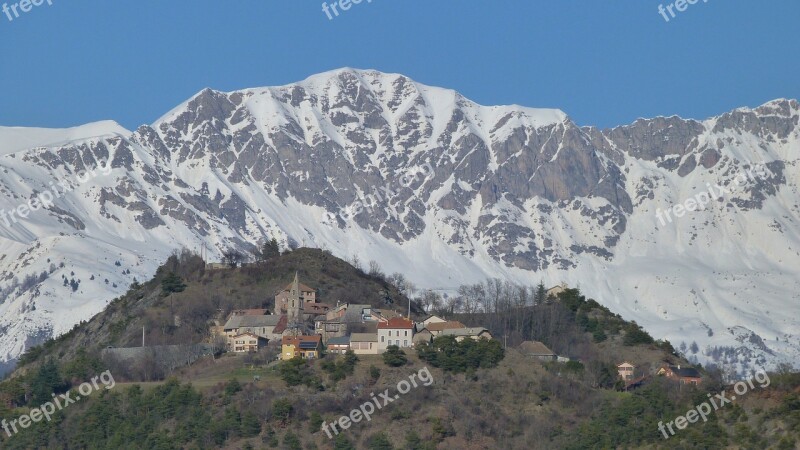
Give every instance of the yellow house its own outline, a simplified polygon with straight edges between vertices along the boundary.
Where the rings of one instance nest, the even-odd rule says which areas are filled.
[[[305,359],[312,359],[321,357],[322,340],[320,335],[315,335],[311,336],[283,336],[282,341],[281,360],[289,360],[299,356]]]

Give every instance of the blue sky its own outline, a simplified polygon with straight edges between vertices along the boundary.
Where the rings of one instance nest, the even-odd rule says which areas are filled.
[[[424,84],[453,88],[481,104],[516,104],[563,109],[577,124],[607,127],[633,122],[636,118],[675,114],[701,119],[741,106],[755,106],[778,97],[800,98],[800,2],[793,0],[752,1],[748,0],[701,0],[667,22],[658,12],[658,4],[670,5],[668,0],[580,1],[500,1],[364,0],[330,21],[322,10],[321,1],[93,0],[47,0],[12,21],[0,14],[0,126],[67,127],[100,120],[113,119],[130,129],[149,123],[205,87],[226,91],[243,88],[286,84],[323,71],[345,66],[403,73]],[[0,0],[11,5],[21,0]]]

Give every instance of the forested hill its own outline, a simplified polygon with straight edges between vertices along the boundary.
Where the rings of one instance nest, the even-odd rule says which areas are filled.
[[[318,289],[321,301],[340,300],[403,310],[408,301],[396,286],[403,277],[382,275],[376,263],[366,271],[319,250],[301,249],[240,268],[209,270],[200,258],[188,253],[172,256],[149,282],[133,286],[126,295],[115,300],[100,314],[61,337],[26,353],[14,375],[0,383],[0,418],[9,424],[58,395],[77,394],[81,385],[104,374],[115,381],[53,414],[50,421],[41,420],[13,434],[0,431],[0,449],[109,449],[541,449],[646,448],[723,449],[735,443],[743,448],[793,449],[800,441],[800,376],[787,368],[770,376],[770,386],[761,387],[666,440],[657,424],[670,421],[726,387],[717,371],[698,368],[704,379],[701,387],[681,386],[652,374],[659,366],[689,364],[668,342],[654,340],[636,324],[627,322],[573,288],[552,299],[542,298],[540,290],[525,288],[532,301],[512,303],[520,287],[495,283],[494,303],[472,292],[480,308],[463,305],[467,298],[429,305],[469,326],[486,326],[495,339],[481,342],[438,337],[432,344],[381,355],[332,355],[315,361],[274,362],[278,350],[273,345],[253,354],[208,356],[164,376],[115,368],[99,356],[104,348],[140,345],[142,325],[147,331],[146,341],[154,345],[196,343],[208,337],[209,321],[237,308],[272,307],[272,296],[298,272],[303,283]],[[393,400],[364,420],[329,438],[323,428],[387,392]],[[569,362],[539,361],[515,345],[524,340],[539,340]],[[616,363],[632,361],[648,381],[629,389],[618,379]],[[404,394],[398,388],[413,375],[418,382]],[[424,312],[415,306],[412,316],[419,320]],[[457,305],[462,313],[447,310]]]

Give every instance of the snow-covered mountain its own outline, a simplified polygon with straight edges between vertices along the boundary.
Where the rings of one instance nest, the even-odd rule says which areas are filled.
[[[577,126],[561,111],[509,106],[480,106],[451,90],[424,86],[401,75],[341,68],[286,86],[223,93],[206,89],[151,124],[130,132],[109,121],[66,130],[0,128],[0,363],[12,361],[28,346],[66,331],[99,311],[135,279],[146,280],[175,248],[206,249],[217,259],[226,247],[248,250],[267,235],[284,243],[327,248],[340,257],[379,261],[386,272],[405,272],[419,287],[449,290],[497,276],[525,284],[566,282],[581,289],[625,318],[636,320],[656,337],[699,345],[698,360],[707,361],[706,346],[729,346],[740,362],[800,362],[800,198],[797,161],[800,156],[800,106],[796,100],[777,100],[754,109],[742,108],[701,122],[677,117],[646,119],[608,130]],[[702,210],[664,213],[674,205],[714,197]]]

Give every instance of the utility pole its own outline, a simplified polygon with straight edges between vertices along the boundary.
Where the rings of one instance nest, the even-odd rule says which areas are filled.
[[[142,329],[142,346],[144,349],[145,345],[145,326],[143,326]]]

